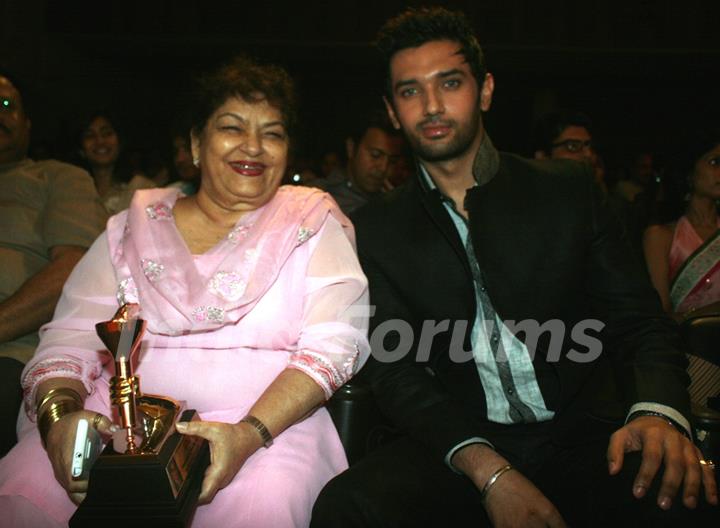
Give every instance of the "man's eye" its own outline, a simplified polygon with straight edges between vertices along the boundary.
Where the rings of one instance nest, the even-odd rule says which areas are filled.
[[[234,132],[240,131],[243,130],[239,127],[234,125],[224,125],[220,127],[220,130]]]
[[[460,86],[460,80],[456,79],[450,79],[445,81],[444,86],[447,88],[456,88]]]
[[[383,154],[380,151],[371,149],[370,151],[370,155],[373,159],[377,159],[381,158]]]
[[[5,110],[11,110],[14,106],[13,101],[10,99],[4,98],[0,98],[0,109]]]
[[[405,98],[413,96],[417,94],[418,92],[419,91],[415,88],[405,88],[407,89],[403,89],[400,93],[401,97]]]
[[[712,167],[719,167],[720,165],[720,156],[716,156],[716,157],[711,158],[708,162]]]

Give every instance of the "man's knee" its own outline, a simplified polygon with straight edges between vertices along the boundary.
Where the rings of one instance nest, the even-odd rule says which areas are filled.
[[[314,505],[312,513],[311,528],[359,527],[374,525],[367,522],[372,513],[373,501],[367,494],[366,487],[357,481],[351,468],[333,479],[323,488]]]

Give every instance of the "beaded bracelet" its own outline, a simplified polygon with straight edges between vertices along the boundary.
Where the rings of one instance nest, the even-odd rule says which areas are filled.
[[[271,434],[265,425],[259,419],[254,416],[250,415],[246,415],[243,419],[240,420],[240,423],[244,422],[249,424],[254,427],[261,437],[264,447],[267,448],[271,446],[273,442],[273,438]]]

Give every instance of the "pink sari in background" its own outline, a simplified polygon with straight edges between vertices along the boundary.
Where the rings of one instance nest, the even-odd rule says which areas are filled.
[[[110,219],[106,233],[99,238],[70,276],[52,322],[43,328],[40,347],[24,372],[27,416],[20,417],[18,445],[0,463],[0,526],[64,526],[76,508],[54,477],[34,422],[32,402],[37,385],[45,379],[60,376],[82,380],[89,393],[85,408],[109,415],[108,382],[113,368],[93,327],[96,322],[109,319],[123,302],[138,302],[148,325],[137,368],[143,391],[185,400],[206,421],[235,422],[242,418],[276,376],[286,368],[300,369],[318,383],[327,396],[352,376],[367,358],[367,283],[355,256],[352,228],[335,204],[321,191],[298,187],[281,187],[273,200],[260,209],[244,216],[223,240],[203,255],[191,255],[175,226],[172,213],[178,190],[162,189],[137,192],[130,209]],[[348,467],[339,438],[326,410],[322,408],[278,436],[270,448],[260,450],[250,457],[230,485],[219,492],[211,504],[198,507],[192,526],[229,528],[234,526],[299,527],[308,525],[313,502],[326,482]]]
[[[684,215],[678,221],[675,228],[669,258],[670,280],[671,280],[670,295],[673,311],[682,313],[694,308],[699,308],[720,300],[720,222],[714,235],[704,242],[697,234],[689,221]]]

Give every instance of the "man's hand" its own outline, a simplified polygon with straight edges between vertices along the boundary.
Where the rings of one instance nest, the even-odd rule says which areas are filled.
[[[233,424],[214,422],[191,421],[176,423],[176,429],[182,434],[194,435],[206,439],[209,443],[211,464],[206,471],[198,501],[201,504],[206,504],[211,502],[219,490],[227,486],[233,479],[247,459],[258,449],[262,446],[262,441],[256,430],[251,426],[245,423]]]
[[[503,474],[488,491],[485,500],[485,508],[494,527],[555,527],[562,528],[566,526],[560,514],[556,508],[534,484],[514,469]],[[500,468],[508,464],[507,460],[485,444],[471,444],[461,449],[453,456],[452,464],[470,478],[478,489],[482,491],[492,474]]]
[[[642,462],[633,486],[633,493],[637,499],[645,495],[662,463],[666,465],[658,497],[658,505],[664,509],[669,509],[682,483],[683,486],[683,502],[686,507],[693,508],[697,506],[701,483],[704,488],[706,500],[711,504],[718,505],[717,488],[713,469],[700,463],[702,455],[697,447],[666,420],[655,416],[641,416],[629,422],[611,436],[607,452],[610,475],[616,475],[622,468],[625,453],[637,451],[642,451]]]

